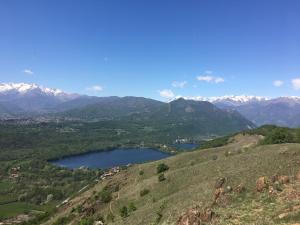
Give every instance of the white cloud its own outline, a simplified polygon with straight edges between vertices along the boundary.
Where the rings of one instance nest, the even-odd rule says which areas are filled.
[[[99,85],[96,85],[86,88],[87,91],[95,92],[99,92],[103,91],[103,87]]]
[[[25,69],[21,72],[28,74],[28,75],[32,75],[35,73],[30,69]]]
[[[166,89],[158,91],[161,97],[169,99],[174,98],[175,95],[172,90],[168,89]]]
[[[276,87],[280,87],[285,83],[283,81],[279,80],[275,80],[273,83],[274,86]]]
[[[203,81],[210,82],[214,79],[213,78],[212,76],[199,76],[196,78],[200,81]]]
[[[207,70],[203,73],[208,74],[212,74],[214,72],[210,70]]]
[[[225,81],[222,77],[215,77],[214,80],[215,83],[221,83]]]
[[[203,75],[205,76],[199,76],[198,75],[197,80],[202,81],[216,83],[221,83],[225,81],[224,78],[220,77],[216,77],[208,75]]]
[[[173,81],[172,84],[172,86],[178,88],[182,88],[187,85],[187,81],[183,81],[181,82],[177,81]]]
[[[296,79],[292,79],[292,82],[291,80],[294,89],[296,90],[300,90],[300,78],[294,78]]]

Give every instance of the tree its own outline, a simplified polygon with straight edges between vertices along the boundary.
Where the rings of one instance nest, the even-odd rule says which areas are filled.
[[[164,172],[168,170],[169,168],[166,164],[162,163],[158,165],[157,168],[157,172],[158,174]]]
[[[263,142],[263,144],[275,144],[288,143],[293,142],[293,137],[289,130],[285,128],[276,128],[273,130],[268,134],[267,135]]]

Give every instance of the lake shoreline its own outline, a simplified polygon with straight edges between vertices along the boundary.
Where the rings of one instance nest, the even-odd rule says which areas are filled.
[[[125,166],[129,164],[137,164],[144,163],[152,161],[155,161],[175,155],[169,152],[165,152],[160,150],[156,148],[117,148],[109,150],[94,151],[75,155],[69,156],[56,160],[49,160],[48,162],[61,167],[65,167],[70,169],[74,169],[82,167],[86,167],[92,169],[106,169],[117,166]]]

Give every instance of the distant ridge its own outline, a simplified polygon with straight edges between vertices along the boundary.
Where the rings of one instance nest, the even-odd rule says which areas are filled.
[[[18,83],[0,83],[0,118],[3,119],[15,118],[40,115],[48,116],[49,113],[62,113],[61,115],[88,119],[93,118],[97,120],[100,118],[112,118],[123,116],[123,112],[127,110],[127,114],[137,113],[144,113],[148,111],[154,112],[158,107],[165,103],[156,100],[136,97],[119,97],[115,96],[109,97],[99,97],[67,93],[60,89],[44,87],[36,84]],[[227,95],[218,97],[203,97],[199,96],[193,97],[176,97],[173,101],[180,99],[191,100],[198,102],[209,102],[221,109],[225,110],[236,111],[256,125],[272,124],[281,126],[294,127],[300,126],[300,97],[296,96],[291,96],[272,98],[250,95]]]

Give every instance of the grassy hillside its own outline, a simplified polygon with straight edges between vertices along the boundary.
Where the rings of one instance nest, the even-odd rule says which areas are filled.
[[[190,210],[187,216],[180,218],[192,217],[193,212],[199,210],[199,216],[202,220],[207,219],[208,211],[212,218],[207,224],[247,224],[251,225],[290,224],[296,223],[300,218],[300,182],[295,178],[300,170],[300,144],[257,145],[263,138],[259,135],[240,134],[231,139],[228,145],[221,147],[181,154],[156,162],[132,166],[104,182],[99,182],[95,187],[76,197],[67,204],[58,209],[58,213],[44,224],[91,224],[98,220],[104,220],[106,224],[140,225],[161,224],[184,224],[177,221],[188,209],[197,206],[194,210]],[[158,179],[157,166],[163,162],[170,168],[163,173],[165,179]],[[256,182],[260,177],[264,177],[266,188],[259,191]],[[224,179],[223,189],[218,189],[216,181]],[[282,182],[278,176],[288,176],[289,182]],[[112,198],[103,198],[107,195]],[[218,190],[222,190],[218,195]]]

